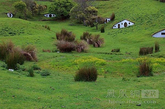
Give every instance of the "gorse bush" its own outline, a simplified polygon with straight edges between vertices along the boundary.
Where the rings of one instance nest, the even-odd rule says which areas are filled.
[[[62,40],[63,41],[58,41],[56,45],[58,47],[56,48],[60,50],[60,52],[71,52],[75,50],[75,43],[73,42],[69,42]]]
[[[106,65],[106,61],[104,59],[100,59],[92,56],[87,56],[85,57],[81,57],[75,60],[74,63],[74,64],[79,65],[90,65],[101,66]]]
[[[88,50],[88,46],[87,42],[83,41],[76,41],[75,44],[76,44],[75,49],[77,52],[86,52]]]
[[[97,73],[97,69],[94,67],[84,67],[80,69],[79,70],[76,74],[74,78],[75,81],[96,81],[97,79],[98,74]]]
[[[139,77],[140,76],[153,76],[152,69],[151,61],[146,59],[141,60],[137,61],[139,62],[139,71],[137,76]]]
[[[57,40],[62,40],[71,42],[75,40],[75,35],[71,32],[66,31],[68,30],[62,29],[60,33],[58,33],[60,32],[56,33],[56,36]]]

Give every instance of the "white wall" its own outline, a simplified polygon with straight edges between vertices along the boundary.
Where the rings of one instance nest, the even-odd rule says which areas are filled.
[[[153,37],[165,37],[165,30],[163,30],[159,32],[154,34]]]
[[[117,28],[125,28],[124,23],[127,23],[127,27],[130,26],[134,25],[134,23],[127,20],[124,20],[118,23],[113,26],[114,29]],[[120,24],[120,27],[119,26]]]
[[[48,15],[51,15],[51,17],[56,17],[56,15],[55,14],[46,14],[43,16],[48,17],[50,16]]]

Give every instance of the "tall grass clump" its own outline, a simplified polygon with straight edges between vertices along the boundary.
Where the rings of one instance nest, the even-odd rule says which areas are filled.
[[[111,16],[110,15],[110,19],[112,22],[115,18],[115,14],[113,12]]]
[[[87,52],[88,48],[88,46],[87,42],[83,41],[76,41],[75,44],[76,44],[75,49],[77,52]]]
[[[83,34],[81,37],[80,35],[80,39],[85,41],[89,44],[93,44],[92,41],[91,35],[93,35],[88,32],[83,32]]]
[[[159,50],[160,46],[159,48],[159,43],[157,42],[155,42],[155,53],[161,51]]]
[[[100,38],[100,37],[99,33],[98,35],[93,35],[87,32],[84,32],[82,36],[80,38],[81,40],[85,40],[88,44],[93,44],[94,47],[100,47],[103,43],[104,45],[104,38]]]
[[[138,61],[139,63],[139,71],[137,76],[139,77],[142,76],[153,76],[153,74],[152,70],[153,70],[152,66],[151,61],[146,59],[143,59]]]
[[[28,46],[23,46],[22,49],[22,54],[26,57],[24,58],[28,61],[38,61],[36,53],[36,47],[32,45],[26,45]]]
[[[25,59],[23,55],[22,54],[19,49],[16,48],[6,56],[5,62],[7,65],[7,69],[12,69],[19,70],[17,68],[17,64],[23,65],[22,64],[24,63]]]
[[[101,47],[102,44],[104,44],[104,38],[100,38],[100,35],[92,35],[92,40],[94,48],[95,47]]]
[[[61,32],[56,33],[56,36],[57,40],[62,40],[72,42],[75,40],[75,35],[71,32],[66,31],[68,30],[62,29]]]
[[[97,74],[97,69],[94,67],[82,67],[82,68],[77,71],[79,72],[76,72],[76,74],[74,78],[75,81],[96,81],[97,80],[98,72]]]
[[[139,55],[143,55],[152,54],[153,52],[153,47],[142,47],[141,49],[140,47],[139,54]]]
[[[75,50],[75,43],[73,42],[68,42],[63,40],[61,41],[57,41],[56,46],[58,47],[56,48],[60,50],[60,52],[71,52]]]
[[[7,42],[2,42],[0,45],[0,60],[5,60],[7,55],[11,52],[13,51],[14,47],[14,46],[13,42],[9,41]]]

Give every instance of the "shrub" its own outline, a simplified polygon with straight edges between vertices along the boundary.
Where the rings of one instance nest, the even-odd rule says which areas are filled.
[[[93,35],[88,32],[84,32],[82,36],[80,36],[81,41],[82,40],[84,40],[89,44],[93,44],[91,36],[91,35]]]
[[[157,42],[155,42],[155,53],[158,52],[159,52],[159,43]]]
[[[40,72],[41,74],[41,76],[49,76],[50,74],[51,73],[47,70],[44,70]]]
[[[111,16],[110,15],[110,19],[112,22],[115,18],[115,14],[113,12]]]
[[[104,45],[104,38],[100,38],[100,35],[94,35],[90,36],[92,37],[93,46],[96,47],[100,47],[103,43]]]
[[[143,55],[152,54],[153,52],[153,47],[142,47],[141,49],[140,47],[139,55]]]
[[[44,27],[49,30],[50,30],[50,27],[46,25]]]
[[[43,49],[42,51],[45,52],[49,52],[50,54],[51,50],[47,49],[48,50]]]
[[[22,54],[26,57],[24,58],[28,61],[38,61],[37,58],[36,54],[36,50],[35,46],[31,45],[27,45],[29,46],[22,47],[22,51],[23,49]]]
[[[27,76],[34,77],[34,72],[33,68],[29,68],[31,69],[28,69],[29,75]]]
[[[111,52],[120,52],[120,49],[112,49]]]
[[[14,47],[14,46],[13,42],[9,41],[10,42],[2,42],[2,44],[0,44],[0,60],[5,60],[5,59],[7,55],[8,54],[13,51]]]
[[[97,74],[98,76],[97,71],[98,70],[94,67],[84,67],[80,69],[76,74],[74,80],[77,81],[96,81],[97,79]]]
[[[22,64],[24,63],[25,59],[21,52],[17,49],[14,49],[12,53],[11,51],[7,56],[5,62],[7,65],[7,69],[12,69],[19,70],[17,68],[17,64],[23,65]]]
[[[139,71],[137,76],[139,77],[140,76],[153,76],[152,70],[152,66],[150,61],[145,59],[141,60],[139,62]]]
[[[104,33],[105,32],[104,27],[103,25],[101,28],[101,33]]]
[[[75,40],[75,35],[71,32],[66,31],[68,30],[62,29],[60,34],[59,32],[55,34],[57,35],[56,36],[57,40],[62,40],[71,42]]]
[[[35,64],[32,66],[33,70],[41,70],[41,68],[37,65]]]
[[[58,41],[56,45],[57,45],[57,49],[61,50],[59,51],[62,52],[71,52],[75,50],[75,44],[73,42],[69,42],[65,41],[61,40],[63,41]]]
[[[84,52],[88,50],[88,44],[84,41],[76,41],[76,45],[75,50],[78,52]]]

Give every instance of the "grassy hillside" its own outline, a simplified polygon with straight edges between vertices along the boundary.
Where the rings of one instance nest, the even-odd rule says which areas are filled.
[[[165,81],[165,39],[163,38],[153,38],[152,34],[165,28],[165,24],[164,20],[165,16],[165,4],[154,0],[121,0],[99,1],[95,3],[99,11],[99,15],[107,18],[114,12],[116,16],[115,20],[105,25],[105,33],[102,33],[94,28],[82,26],[83,25],[77,24],[71,26],[71,20],[61,21],[30,21],[13,18],[7,18],[4,12],[12,10],[12,7],[6,4],[12,4],[12,0],[0,0],[0,43],[3,41],[12,40],[15,45],[21,46],[31,44],[36,46],[37,50],[38,62],[26,62],[22,67],[27,69],[35,65],[39,66],[43,70],[48,70],[51,74],[47,78],[40,75],[39,71],[35,71],[35,76],[32,78],[27,76],[29,72],[17,70],[19,71],[10,72],[4,68],[4,62],[0,61],[0,74],[1,72],[0,81],[0,108],[4,109],[8,109],[12,108],[16,109],[27,108],[39,108],[49,109],[47,108],[58,109],[64,108],[71,109],[109,109],[113,108],[126,109],[138,108],[145,109],[157,108],[156,109],[164,108],[165,89],[163,85]],[[48,53],[42,52],[43,49],[56,50],[56,46],[52,44],[56,41],[55,33],[61,31],[63,28],[73,32],[78,40],[83,33],[87,31],[93,34],[100,34],[105,40],[105,44],[99,48],[90,47],[87,53],[79,53],[75,52],[69,53],[60,53],[54,52]],[[99,74],[98,78],[96,82],[75,82],[74,79],[75,72],[86,64],[91,65],[91,64],[96,66]],[[145,57],[152,61],[154,77],[145,77],[137,78],[136,74],[138,73],[138,60],[145,58]],[[160,52],[144,56],[139,56],[139,51],[140,47],[153,47],[156,40],[160,45]],[[143,98],[138,92],[135,96],[132,92],[140,91],[141,95],[142,90],[159,90],[159,98]],[[118,22],[125,19],[135,22],[135,25],[124,29],[112,29],[112,26]],[[110,53],[113,48],[120,48],[120,53]],[[120,97],[120,91],[124,91],[126,96]],[[40,4],[51,4],[48,2],[36,1]],[[115,98],[110,95],[111,91],[115,91]],[[43,27],[46,25],[50,26],[50,31]],[[104,64],[98,64],[100,59]],[[142,106],[136,106],[140,104]]]

